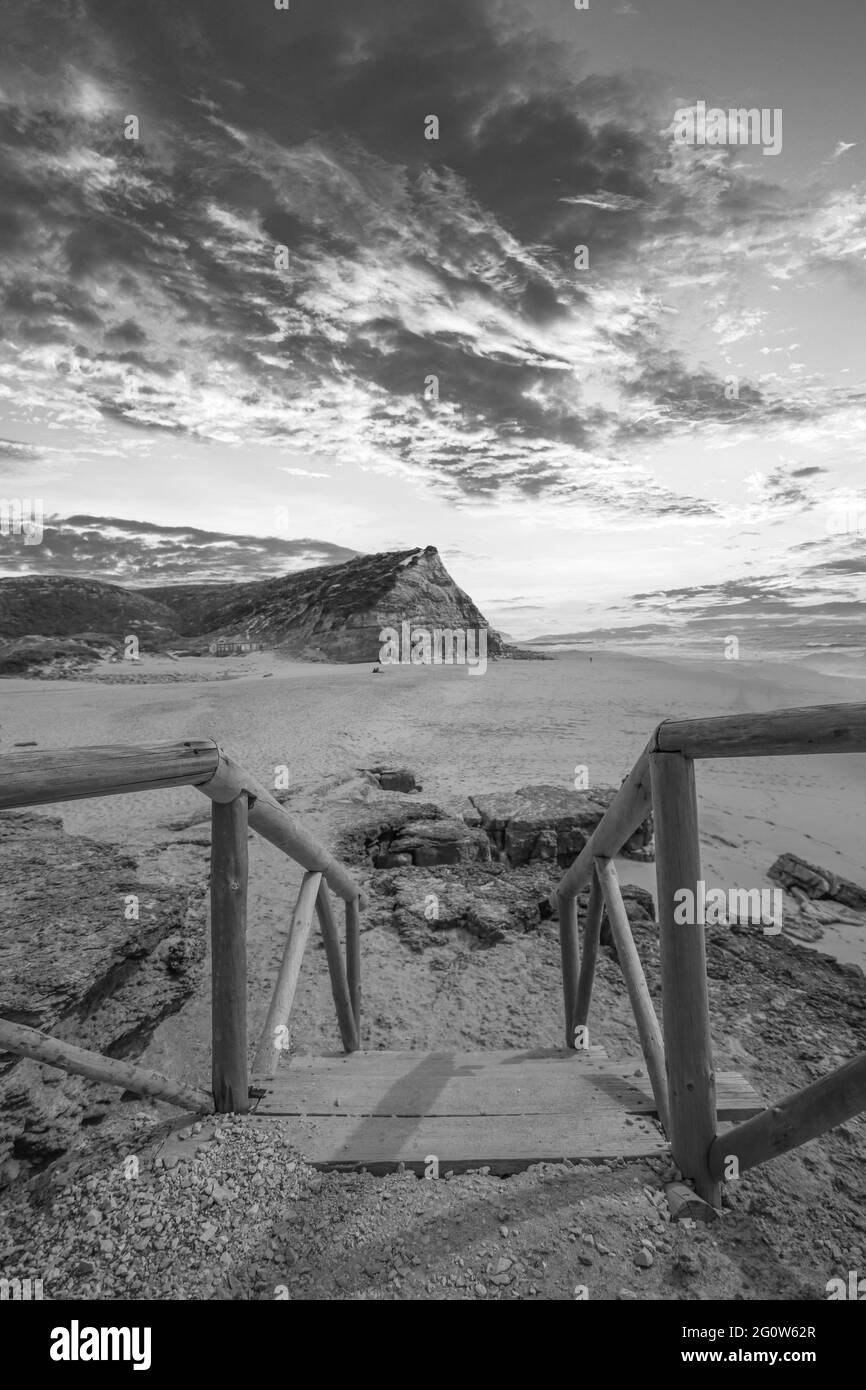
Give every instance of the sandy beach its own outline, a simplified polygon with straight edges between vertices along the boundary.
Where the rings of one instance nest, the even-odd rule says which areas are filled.
[[[387,666],[375,677],[368,666],[320,666],[282,660],[269,653],[242,660],[152,660],[128,684],[6,680],[0,698],[0,747],[33,740],[42,748],[214,737],[267,786],[273,785],[275,767],[288,765],[291,787],[309,789],[378,762],[412,767],[431,800],[544,783],[573,787],[576,767],[586,766],[589,785],[620,785],[659,720],[866,699],[866,680],[833,677],[790,665],[650,659],[602,652],[580,652],[545,661],[491,663],[484,677],[472,677],[463,669]],[[827,755],[704,762],[698,773],[705,878],[737,886],[761,886],[772,861],[785,850],[859,882],[866,879],[866,855],[861,816],[866,776],[866,758]],[[198,805],[195,793],[186,789],[65,804],[64,824],[72,831],[145,849],[162,825]],[[832,946],[839,957],[866,965],[866,945],[843,931]],[[624,877],[652,889],[653,868],[623,863]],[[166,673],[179,678],[174,684],[147,683]],[[271,850],[260,847],[266,863],[275,863]],[[255,868],[256,885],[267,876]]]

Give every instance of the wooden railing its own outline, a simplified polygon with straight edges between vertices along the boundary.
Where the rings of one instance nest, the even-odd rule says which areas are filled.
[[[301,827],[287,811],[212,740],[130,747],[116,746],[36,751],[0,757],[0,810],[171,787],[194,786],[212,801],[211,872],[212,1012],[212,1095],[132,1064],[69,1045],[34,1029],[0,1018],[0,1049],[191,1109],[244,1112],[249,1108],[250,1077],[248,1068],[246,938],[248,867],[248,829],[254,830],[306,870],[291,925],[283,963],[256,1055],[255,1070],[271,1076],[288,1041],[288,1023],[301,959],[315,906],[322,932],[342,1042],[346,1052],[358,1050],[360,1033],[360,889],[345,867]],[[327,889],[345,902],[346,954],[345,963]]]
[[[679,926],[674,919],[675,893],[688,888],[696,897],[701,874],[694,759],[866,752],[866,704],[840,704],[759,714],[688,720],[667,720],[661,723],[576,860],[563,876],[557,889],[567,1045],[573,1048],[586,1031],[603,909],[605,904],[637,1024],[658,1111],[678,1166],[704,1200],[718,1207],[723,1177],[774,1157],[821,1134],[866,1108],[866,1054],[726,1133],[718,1134],[703,925]],[[663,1028],[659,1028],[623,905],[613,859],[653,811],[655,829]],[[578,929],[577,895],[591,879],[581,958]]]

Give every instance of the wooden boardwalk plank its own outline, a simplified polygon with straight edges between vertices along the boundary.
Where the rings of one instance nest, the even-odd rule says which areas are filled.
[[[654,1116],[655,1104],[641,1058],[614,1064],[601,1057],[564,1050],[464,1052],[358,1052],[351,1056],[297,1057],[270,1082],[262,1084],[265,1093],[253,1104],[258,1115],[351,1117],[422,1117],[567,1116],[573,1128],[597,1119],[613,1125],[622,1116]],[[745,1079],[734,1072],[717,1075],[719,1120],[742,1120],[763,1111],[764,1103]]]
[[[590,1161],[645,1157],[668,1152],[667,1141],[655,1122],[620,1111],[588,1117],[567,1114],[532,1116],[358,1117],[280,1117],[254,1112],[246,1122],[275,1128],[296,1147],[312,1165],[323,1168],[364,1168],[374,1172],[388,1172],[403,1164],[407,1170],[423,1173],[431,1154],[437,1157],[440,1175],[483,1166],[501,1174],[516,1172],[541,1162]]]

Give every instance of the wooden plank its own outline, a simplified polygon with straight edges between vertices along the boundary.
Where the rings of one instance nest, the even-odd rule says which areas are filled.
[[[561,898],[577,895],[589,880],[593,870],[593,862],[596,857],[613,858],[617,856],[625,843],[646,820],[652,808],[649,762],[649,746],[643,752],[618,791],[592,835],[577,858],[561,879],[557,891]]]
[[[233,802],[212,804],[211,883],[212,1000],[212,1080],[215,1109],[220,1113],[245,1113],[249,1104],[246,1013],[247,977],[246,942],[248,860],[247,829],[247,796],[243,792]]]
[[[707,1157],[716,1135],[716,1100],[709,1018],[704,925],[680,925],[674,920],[677,890],[688,889],[696,896],[701,873],[697,807],[693,760],[678,753],[652,753],[650,757],[656,848],[657,890],[664,1035],[672,1145],[676,1162],[685,1177],[694,1181],[698,1195],[715,1207],[720,1206],[720,1187],[709,1171]]]
[[[393,1171],[401,1162],[408,1169],[423,1174],[431,1156],[438,1158],[440,1174],[488,1165],[496,1173],[516,1172],[539,1162],[592,1161],[642,1157],[666,1153],[669,1147],[657,1124],[642,1117],[607,1113],[584,1120],[571,1114],[535,1116],[409,1118],[357,1117],[276,1118],[256,1112],[249,1121],[276,1129],[316,1167],[362,1167],[375,1172]]]
[[[50,1066],[155,1099],[163,1100],[187,1110],[208,1112],[213,1109],[211,1098],[202,1090],[167,1078],[161,1074],[118,1059],[110,1058],[54,1038],[41,1031],[0,1019],[0,1051],[5,1050]]]
[[[562,980],[563,986],[566,1047],[572,1050],[575,1046],[574,1030],[580,959],[576,897],[572,896],[559,896],[557,900]]]
[[[602,1060],[575,1062],[580,1053],[567,1053],[564,1067],[555,1053],[549,1061],[538,1058],[526,1061],[522,1053],[473,1054],[425,1054],[419,1051],[409,1059],[386,1054],[355,1053],[350,1059],[297,1058],[273,1080],[255,1106],[256,1113],[319,1115],[523,1115],[568,1112],[580,1124],[585,1116],[606,1111],[649,1116],[657,1111],[649,1079],[622,1072],[641,1070],[640,1063],[613,1065]],[[765,1104],[738,1073],[724,1073],[718,1079],[720,1116],[746,1118],[760,1112]],[[465,1060],[470,1056],[483,1058],[473,1065]]]
[[[3,755],[0,759],[0,810],[26,806],[196,784],[211,777],[219,764],[219,751],[212,739],[179,743],[160,743],[132,746],[113,745],[76,748],[44,749]]]
[[[286,1066],[291,1065],[293,1075],[296,1068],[302,1066],[311,1070],[341,1068],[356,1071],[380,1067],[390,1073],[397,1064],[416,1065],[423,1059],[430,1065],[447,1071],[452,1068],[456,1058],[462,1064],[481,1066],[502,1064],[510,1066],[551,1061],[574,1067],[585,1064],[590,1059],[607,1060],[607,1051],[599,1045],[594,1045],[588,1050],[575,1051],[564,1048],[457,1050],[390,1049],[360,1050],[350,1056],[342,1052],[326,1054],[302,1055],[284,1059]],[[635,1057],[634,1066],[641,1066],[641,1059]]]
[[[772,756],[819,753],[850,753],[866,751],[866,703],[838,703],[760,713],[748,713],[689,720],[666,720],[656,729],[655,746],[659,751],[684,753],[693,758],[702,757],[717,758],[751,756]]]
[[[601,925],[604,912],[604,900],[597,874],[593,872],[583,932],[583,946],[575,1012],[575,1028],[588,1026],[588,1022],[593,984],[599,949]]]
[[[659,1116],[665,1132],[670,1135],[671,1129],[666,1077],[664,1048],[661,1031],[652,1002],[644,973],[631,931],[615,868],[611,860],[596,860],[596,872],[604,895],[621,969],[629,995]]]
[[[710,1167],[715,1177],[722,1180],[729,1176],[725,1169],[731,1156],[737,1159],[737,1173],[778,1156],[832,1129],[866,1109],[866,1052],[845,1065],[716,1139],[710,1150]]]
[[[359,1039],[350,997],[345,965],[343,960],[337,928],[332,913],[326,886],[322,881],[317,897],[316,907],[329,970],[333,997],[337,1014],[339,1030],[345,1051],[349,1053],[357,1052],[359,1045]]]
[[[288,1025],[297,985],[304,952],[310,933],[322,876],[320,872],[309,872],[304,876],[292,917],[282,962],[252,1068],[254,1076],[267,1078],[275,1075],[282,1053],[288,1049]]]

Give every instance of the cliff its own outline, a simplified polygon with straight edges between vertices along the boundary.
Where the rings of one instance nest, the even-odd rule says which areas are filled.
[[[95,581],[84,582],[57,576],[0,580],[0,638],[19,639],[24,633],[56,637],[103,632],[117,639],[128,633],[138,633],[142,651],[163,649],[182,638],[204,644],[215,637],[251,636],[252,640],[292,655],[355,662],[377,661],[382,643],[379,635],[384,627],[400,631],[404,621],[427,629],[486,630],[488,656],[506,655],[506,646],[467,594],[454,583],[434,546],[360,556],[340,564],[318,567],[268,580],[220,585],[192,584],[136,591]]]

